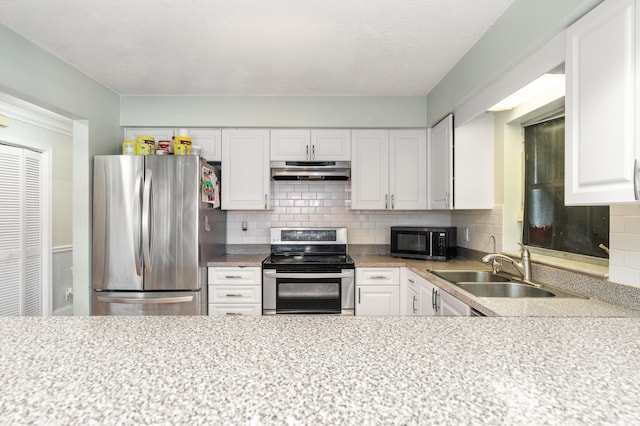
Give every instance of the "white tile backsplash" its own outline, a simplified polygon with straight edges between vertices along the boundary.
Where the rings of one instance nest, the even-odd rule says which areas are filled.
[[[640,205],[634,204],[628,205],[614,205],[610,206],[610,249],[609,280],[616,283],[640,287]]]
[[[390,244],[389,235],[391,226],[423,226],[427,225],[444,226],[451,226],[451,213],[447,211],[402,211],[394,210],[384,211],[350,210],[351,182],[316,182],[312,183],[296,182],[274,182],[272,189],[272,211],[229,211],[227,218],[227,244],[269,244],[270,227],[347,227],[349,242],[353,244]],[[242,221],[248,221],[248,231],[242,231],[241,227]]]
[[[489,239],[491,235],[494,235],[496,242],[496,252],[501,251],[503,246],[503,205],[497,205],[491,210],[468,210],[454,211],[452,214],[452,225],[457,227],[457,240],[458,246],[484,252],[493,252],[493,241]],[[469,231],[469,239],[467,242],[465,236],[467,228]]]

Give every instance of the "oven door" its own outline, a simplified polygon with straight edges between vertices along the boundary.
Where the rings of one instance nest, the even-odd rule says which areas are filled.
[[[353,314],[355,293],[354,292],[354,275],[353,270],[344,270],[335,273],[311,272],[280,273],[275,270],[263,270],[263,314]]]

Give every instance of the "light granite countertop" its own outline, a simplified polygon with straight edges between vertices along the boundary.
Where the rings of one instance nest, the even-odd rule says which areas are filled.
[[[256,425],[306,424],[313,425],[383,424],[494,425],[637,425],[640,413],[640,320],[627,318],[523,318],[272,316],[268,317],[98,317],[0,318],[0,416],[2,424],[23,425],[245,424]]]

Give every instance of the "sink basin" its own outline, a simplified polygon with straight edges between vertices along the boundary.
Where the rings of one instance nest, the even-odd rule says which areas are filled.
[[[519,298],[530,298],[551,297],[555,297],[554,293],[550,291],[525,284],[511,282],[503,283],[470,283],[457,283],[456,286],[478,297],[496,297]]]
[[[452,283],[461,283],[459,282],[472,283],[479,282],[483,283],[492,282],[508,282],[512,279],[495,273],[491,271],[476,271],[448,270],[445,271],[429,271],[432,273]]]

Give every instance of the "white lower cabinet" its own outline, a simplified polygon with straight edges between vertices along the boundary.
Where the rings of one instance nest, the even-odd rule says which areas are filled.
[[[439,311],[438,315],[443,316],[471,316],[471,310],[469,306],[455,297],[444,291],[440,290],[438,292],[436,304]]]
[[[471,316],[470,307],[463,302],[451,295],[421,276],[415,274],[418,291],[418,315],[429,316]]]
[[[400,268],[356,268],[356,295],[355,314],[359,316],[365,316],[400,315]]]
[[[404,302],[403,303],[401,315],[410,316],[415,316],[419,315],[419,282],[422,278],[418,276],[415,272],[411,271],[406,268],[402,268],[401,273],[401,278],[404,274],[403,281],[405,285],[401,287],[401,298]]]
[[[209,316],[222,315],[262,315],[262,285],[261,281],[262,273],[260,267],[210,267],[208,270],[209,293],[208,297],[209,309]]]
[[[423,277],[419,277],[418,285],[419,301],[419,315],[428,316],[436,316],[440,313],[436,310],[436,305],[435,301],[438,289],[440,288],[434,285]]]

